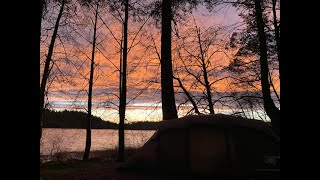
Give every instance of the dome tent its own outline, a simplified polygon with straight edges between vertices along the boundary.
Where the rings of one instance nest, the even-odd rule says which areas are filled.
[[[262,170],[275,169],[280,169],[279,162],[270,161],[269,157],[280,157],[280,139],[271,129],[268,124],[259,120],[249,119],[228,115],[217,114],[213,115],[195,115],[183,117],[173,120],[163,121],[155,133],[133,157],[129,159],[125,166],[130,169],[135,169],[146,170],[150,172],[181,173],[186,173],[208,175],[231,175],[242,176],[253,175]]]

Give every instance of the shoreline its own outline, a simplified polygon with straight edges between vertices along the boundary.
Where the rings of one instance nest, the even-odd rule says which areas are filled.
[[[86,130],[86,128],[82,128],[72,127],[68,128],[70,127],[41,127],[44,129],[81,129]],[[152,131],[156,131],[157,129],[156,127],[155,129],[149,128],[150,129],[146,128],[147,129],[142,128],[138,129],[140,128],[126,128],[125,126],[125,130],[143,130]],[[118,130],[118,128],[92,128],[90,129],[99,130]]]
[[[81,151],[73,151],[69,152],[65,151],[66,152],[61,152],[49,155],[41,155],[40,153],[40,163],[47,163],[53,161],[58,161],[77,160],[82,160],[83,154],[85,152]],[[103,159],[116,160],[118,154],[118,150],[116,149],[106,149],[104,150],[98,150],[90,151],[89,159]],[[128,157],[132,156],[139,148],[126,148],[125,151],[125,155]]]

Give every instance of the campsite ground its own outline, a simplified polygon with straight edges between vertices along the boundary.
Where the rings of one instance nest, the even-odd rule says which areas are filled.
[[[91,180],[100,179],[118,179],[118,171],[115,169],[122,164],[116,161],[117,154],[117,150],[105,150],[103,151],[94,151],[90,152],[90,159],[87,161],[83,161],[81,160],[83,152],[61,153],[46,157],[44,156],[41,157],[42,161],[46,161],[43,159],[51,159],[51,161],[44,162],[40,163],[40,175],[41,179],[46,180],[56,179],[57,180],[70,180],[72,179],[77,180],[86,179]],[[132,149],[126,152],[126,156],[129,157],[136,151]]]
[[[208,179],[205,177],[202,178],[198,177],[185,176],[167,175],[156,175],[149,172],[125,171],[117,169],[122,164],[109,159],[94,159],[88,161],[74,160],[62,161],[58,161],[42,164],[40,170],[40,180],[181,180],[189,180]]]
[[[92,157],[89,161],[84,161],[80,160],[81,154],[83,153],[76,153],[68,154],[70,158],[70,156],[79,159],[70,159],[68,160],[64,159],[42,163],[40,165],[40,180],[168,180],[172,180],[183,179],[187,180],[196,179],[202,179],[199,177],[182,176],[164,175],[156,175],[149,172],[128,171],[119,169],[121,167],[122,163],[116,161],[116,150],[109,150],[107,151],[97,151],[91,152]],[[133,154],[135,150],[132,149],[126,154],[128,158]],[[66,153],[64,155],[60,157],[66,157]]]
[[[183,179],[188,180],[195,179],[199,179],[199,177],[195,177],[166,175],[157,175],[146,172],[129,171],[119,170],[117,167],[121,166],[121,163],[108,159],[94,159],[87,161],[76,160],[58,161],[54,161],[42,164],[40,168],[40,180],[168,180],[172,180]]]
[[[77,152],[65,154],[60,155],[60,160],[51,161],[43,163],[40,163],[40,180],[181,180],[197,180],[208,179],[208,177],[204,177],[183,175],[178,176],[176,175],[172,175],[154,174],[150,172],[133,171],[124,170],[120,168],[123,164],[116,161],[117,150],[106,150],[104,151],[95,151],[91,152],[92,158],[87,161],[81,161],[82,154],[81,152]],[[127,149],[126,153],[127,159],[135,153],[136,149]],[[266,180],[275,179],[274,177],[266,177],[262,178],[256,178],[259,179]],[[231,179],[231,178],[213,178],[216,180],[222,180]],[[251,178],[241,178],[242,179],[248,180]],[[276,175],[277,178],[281,176]],[[239,178],[232,178],[238,180]],[[69,159],[71,157],[74,159]],[[209,179],[213,179],[212,177]]]

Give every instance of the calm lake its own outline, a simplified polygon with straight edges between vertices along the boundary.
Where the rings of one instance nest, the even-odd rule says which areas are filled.
[[[56,152],[65,152],[84,151],[85,146],[86,134],[86,129],[72,129],[50,128],[43,128],[43,132],[40,147],[40,151],[41,155],[49,155]],[[91,145],[91,151],[100,150],[113,149],[118,146],[118,130],[102,129],[92,129],[92,133],[91,136],[92,140]],[[141,147],[153,134],[156,130],[125,130],[125,147]]]

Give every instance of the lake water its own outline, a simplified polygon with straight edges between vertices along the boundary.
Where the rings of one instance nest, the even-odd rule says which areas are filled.
[[[65,152],[84,151],[85,147],[86,133],[86,129],[72,129],[50,128],[43,128],[43,132],[40,147],[40,151],[41,155],[49,155],[58,152]],[[92,139],[91,146],[91,151],[100,150],[113,149],[117,148],[118,144],[118,130],[102,129],[92,129],[91,138]],[[125,147],[140,147],[154,134],[155,130],[125,130]]]

